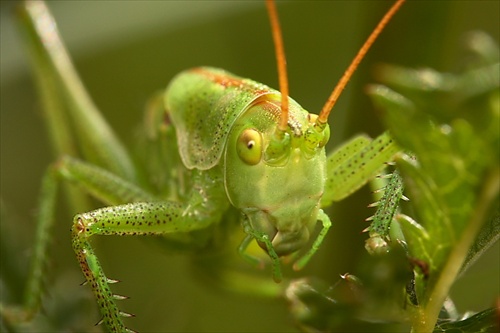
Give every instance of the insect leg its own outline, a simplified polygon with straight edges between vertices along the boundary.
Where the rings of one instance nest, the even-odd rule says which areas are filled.
[[[319,248],[331,225],[331,221],[327,214],[325,214],[321,208],[318,212],[318,219],[322,224],[322,229],[313,243],[309,251],[296,261],[293,267],[295,270],[299,270],[303,268],[307,264],[310,259],[316,252]]]
[[[75,216],[72,231],[72,244],[82,270],[96,297],[105,324],[110,331],[121,332],[125,330],[121,318],[128,315],[119,311],[115,303],[117,297],[113,295],[108,285],[110,281],[106,277],[89,241],[91,236],[96,235],[160,235],[172,233],[183,233],[203,229],[220,220],[222,212],[216,213],[203,204],[199,204],[200,198],[194,193],[186,203],[170,202],[136,202],[122,205],[103,208]]]
[[[2,317],[8,323],[15,325],[16,323],[30,321],[40,309],[41,301],[44,291],[43,285],[48,265],[48,249],[51,239],[52,231],[54,223],[54,216],[57,194],[57,178],[54,168],[49,168],[46,172],[43,178],[39,199],[39,204],[37,216],[34,247],[23,296],[23,303],[21,308],[13,312],[11,307],[2,307],[1,312]]]
[[[109,170],[123,177],[131,180],[136,178],[136,171],[128,153],[95,105],[86,91],[74,67],[64,44],[58,32],[56,22],[44,2],[23,2],[20,8],[20,22],[26,34],[27,45],[30,49],[30,53],[47,120],[48,131],[52,136],[52,144],[57,155],[74,154],[76,145],[78,145],[86,159]],[[68,125],[68,117],[76,125],[72,130]]]
[[[373,254],[380,253],[386,253],[391,245],[387,244],[397,240],[404,240],[404,235],[400,235],[396,239],[391,240],[392,236],[396,231],[393,229],[400,229],[394,218],[398,210],[400,201],[403,197],[403,192],[404,188],[403,181],[397,169],[385,177],[389,178],[385,182],[383,189],[377,189],[377,191],[383,190],[384,193],[381,198],[369,206],[373,207],[377,206],[377,210],[373,216],[367,219],[367,221],[371,221],[371,225],[365,230],[369,231],[369,238],[366,242],[365,247],[369,253]]]
[[[15,309],[11,307],[2,307],[1,314],[7,322],[15,323],[20,322],[30,321],[39,310],[44,292],[44,278],[47,274],[49,245],[51,241],[55,222],[55,212],[59,182],[70,182],[79,186],[96,198],[108,204],[117,204],[141,200],[154,200],[154,196],[144,191],[135,185],[123,180],[110,172],[70,157],[63,157],[62,159],[48,168],[43,178],[39,197],[33,253],[24,291],[23,302],[21,309]]]
[[[247,235],[240,245],[239,250],[240,254],[246,259],[255,264],[260,265],[262,261],[246,252],[246,251],[251,241],[254,239],[257,241],[265,244],[269,255],[272,261],[273,267],[273,278],[276,282],[280,282],[282,278],[281,266],[279,257],[275,251],[271,241],[268,235],[264,233],[260,233],[255,231],[250,225],[248,218],[244,217],[242,223],[245,231]]]
[[[321,203],[322,207],[328,206],[334,201],[339,201],[354,192],[369,181],[379,174],[387,162],[392,161],[395,155],[400,149],[391,137],[389,133],[385,132],[372,141],[366,137],[357,137],[352,140],[328,156],[327,161],[327,180],[325,186],[325,191]]]

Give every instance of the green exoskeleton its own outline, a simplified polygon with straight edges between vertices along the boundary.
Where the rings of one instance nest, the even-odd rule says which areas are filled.
[[[40,81],[49,75],[54,86],[65,95],[69,115],[78,126],[77,134],[85,160],[64,156],[47,171],[43,184],[37,235],[37,246],[26,295],[25,310],[30,316],[38,308],[41,291],[41,279],[49,231],[53,221],[57,182],[68,182],[76,184],[87,193],[104,203],[107,207],[75,215],[71,231],[73,248],[85,277],[97,300],[103,323],[110,332],[129,332],[121,319],[130,315],[119,310],[115,301],[125,297],[113,294],[108,284],[115,282],[106,276],[89,242],[93,235],[165,235],[170,240],[188,247],[204,248],[210,244],[218,228],[229,223],[241,223],[246,234],[239,248],[240,253],[252,263],[263,263],[262,257],[249,253],[248,248],[254,239],[271,260],[274,279],[278,282],[282,279],[281,258],[291,256],[296,269],[302,268],[319,248],[332,222],[321,208],[349,195],[375,176],[399,150],[387,133],[373,140],[359,136],[329,155],[324,151],[331,132],[327,123],[330,110],[360,61],[383,28],[404,1],[398,0],[384,17],[362,48],[319,115],[309,113],[288,96],[280,32],[274,5],[268,2],[280,69],[281,92],[251,80],[241,78],[219,69],[204,67],[188,70],[173,78],[162,97],[163,109],[155,108],[151,113],[161,136],[160,145],[169,149],[169,158],[162,161],[167,180],[158,185],[143,185],[131,158],[106,124],[84,91],[58,35],[52,18],[42,3],[29,1],[22,8],[29,35],[34,45],[33,53]],[[47,105],[57,93],[48,89],[41,93]],[[318,221],[322,225],[318,234],[314,232]],[[238,219],[234,219],[235,209],[239,211]],[[62,154],[70,154],[61,148]]]
[[[224,71],[210,68],[197,68],[180,74],[170,83],[165,95],[166,110],[175,125],[178,141],[180,156],[184,165],[195,172],[214,178],[206,185],[196,185],[205,187],[203,194],[197,194],[199,202],[181,210],[183,215],[191,214],[193,223],[199,226],[214,223],[221,218],[214,212],[205,212],[204,205],[211,206],[213,198],[227,197],[224,206],[216,207],[221,214],[229,203],[243,212],[243,225],[248,235],[240,247],[243,254],[251,240],[255,239],[273,260],[275,280],[281,280],[279,257],[290,255],[305,247],[319,219],[324,226],[310,251],[305,254],[304,261],[313,254],[331,224],[330,220],[318,206],[325,187],[326,171],[326,159],[324,146],[328,140],[329,129],[316,130],[316,117],[303,110],[294,100],[289,100],[289,114],[286,131],[277,130],[281,112],[280,108],[281,100],[280,93],[262,84],[234,76]]]

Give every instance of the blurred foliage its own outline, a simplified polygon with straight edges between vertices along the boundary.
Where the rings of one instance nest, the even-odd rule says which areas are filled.
[[[415,221],[402,217],[398,219],[406,238],[409,256],[425,264],[425,270],[416,270],[416,290],[418,302],[414,327],[415,331],[429,331],[433,326],[452,285],[459,273],[468,253],[481,229],[492,218],[492,214],[498,207],[498,195],[500,187],[500,66],[500,52],[494,40],[480,31],[468,34],[466,41],[468,60],[460,73],[441,73],[427,69],[411,70],[390,66],[381,69],[380,79],[395,90],[390,90],[380,86],[371,88],[371,93],[375,101],[384,111],[383,118],[391,132],[403,148],[415,154],[416,158],[401,157],[397,162],[405,180],[409,195],[414,203]],[[478,242],[487,246],[499,237],[499,233],[488,233]],[[494,218],[492,222],[498,226],[499,220]],[[482,253],[483,249],[473,248],[478,253]]]
[[[304,331],[399,331],[405,323],[415,332],[491,332],[498,328],[498,308],[489,308],[474,315],[467,313],[460,317],[448,295],[451,287],[458,275],[500,238],[500,220],[498,214],[498,202],[500,187],[500,51],[494,40],[482,32],[469,33],[465,41],[469,60],[460,73],[443,73],[428,69],[411,69],[390,65],[383,65],[379,71],[379,79],[390,87],[379,85],[371,85],[368,92],[377,106],[383,110],[382,116],[390,131],[401,146],[412,155],[401,154],[397,161],[411,201],[411,210],[416,219],[391,210],[391,214],[403,233],[401,239],[393,240],[391,250],[375,252],[373,258],[360,266],[359,278],[346,274],[338,284],[329,286],[315,279],[302,279],[291,283],[287,292],[292,312]],[[387,232],[372,233],[370,229],[370,236],[391,240]],[[394,202],[393,198],[384,197],[380,201]]]

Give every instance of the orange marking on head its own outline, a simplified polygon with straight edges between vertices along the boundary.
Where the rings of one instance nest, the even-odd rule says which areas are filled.
[[[222,86],[227,87],[239,87],[244,85],[244,82],[239,78],[232,77],[227,75],[223,75],[209,71],[203,68],[199,67],[200,68],[195,68],[191,70],[206,77],[211,81]]]

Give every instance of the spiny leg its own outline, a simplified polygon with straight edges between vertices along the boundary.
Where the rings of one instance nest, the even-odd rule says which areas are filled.
[[[133,201],[157,201],[154,196],[144,191],[135,185],[103,169],[66,156],[49,168],[44,178],[43,187],[40,198],[40,212],[38,219],[35,245],[35,251],[27,284],[26,293],[23,309],[19,310],[2,306],[1,311],[3,317],[9,322],[14,323],[29,320],[32,315],[38,312],[43,291],[42,286],[43,278],[46,274],[46,265],[48,246],[54,223],[54,213],[58,183],[62,181],[73,183],[81,187],[81,190],[108,204],[118,204]],[[185,205],[174,203],[163,203],[165,211],[175,214],[178,223],[180,220],[182,225],[167,230],[155,228],[149,225],[144,227],[141,234],[159,234],[167,232],[184,232],[205,227],[216,220],[224,210],[224,205],[220,205],[218,213],[212,212],[218,207],[208,199],[217,200],[217,190],[212,189],[211,185],[195,184],[190,198]],[[82,241],[75,241],[75,247],[86,250],[77,252],[83,270],[87,271],[89,267],[94,269],[98,264],[85,236]],[[132,213],[135,209],[137,218],[147,217],[139,203],[117,207],[130,208]],[[107,229],[101,226],[96,233],[103,233],[114,234],[111,227]],[[108,317],[116,318],[120,316],[120,312],[114,307]],[[116,234],[139,234],[135,230],[130,233],[120,231]],[[109,291],[99,291],[100,295],[110,294]],[[106,289],[101,282],[97,287]],[[88,254],[83,261],[81,254]],[[195,174],[193,178],[199,182],[198,178]],[[215,181],[208,184],[219,184]],[[213,215],[213,219],[205,218]],[[78,230],[78,224],[73,228]],[[100,214],[106,210],[99,210]],[[111,207],[108,211],[114,211]],[[113,298],[110,302],[114,302]]]
[[[182,216],[186,208],[183,204],[168,202],[158,203],[135,203],[99,209],[88,213],[80,214],[75,217],[72,232],[72,244],[78,261],[87,281],[90,285],[97,301],[102,317],[102,321],[110,332],[121,332],[128,331],[122,322],[121,317],[130,315],[120,311],[114,301],[123,297],[112,294],[109,285],[110,280],[106,277],[100,264],[89,242],[91,235],[159,235],[172,232],[185,232],[202,228],[213,222],[208,220],[199,221]]]
[[[56,24],[46,5],[42,2],[28,1],[19,4],[19,22],[25,33],[26,44],[29,49],[38,89],[45,114],[44,119],[51,137],[53,150],[57,156],[82,154],[87,160],[92,161],[122,177],[132,180],[136,179],[136,171],[131,159],[123,145],[117,138],[87,94],[56,28]],[[53,224],[58,179],[64,179],[64,169],[56,165],[48,170],[43,181],[39,202],[34,252],[26,287],[22,313],[25,318],[30,319],[38,310],[42,293],[41,284],[46,272],[47,250]],[[86,199],[82,192],[71,188],[65,193],[72,207],[86,207]],[[127,197],[118,198],[124,193],[135,199],[148,200],[151,196],[136,195],[141,191],[123,191],[113,193],[110,187],[108,199],[126,203]],[[102,189],[96,192],[103,194],[107,191]],[[6,310],[3,306],[0,312],[4,315]],[[78,175],[70,172],[70,178]]]
[[[192,192],[188,200],[184,203],[170,202],[138,202],[117,206],[102,208],[88,213],[80,214],[75,217],[72,232],[72,244],[83,272],[91,286],[99,305],[103,320],[109,330],[119,332],[126,330],[120,318],[128,315],[119,311],[115,303],[117,297],[113,295],[108,285],[108,281],[89,243],[89,238],[93,235],[159,235],[173,233],[184,233],[205,228],[219,221],[223,212],[227,209],[228,203],[219,202],[220,196],[224,195],[224,189],[215,185],[221,183],[216,180],[208,181],[206,173],[202,175],[197,171],[193,171],[194,184]]]
[[[117,332],[127,331],[120,317],[129,315],[118,310],[114,300],[123,298],[113,295],[108,285],[110,281],[105,275],[89,242],[89,238],[93,235],[156,235],[184,233],[205,228],[219,221],[228,204],[221,203],[220,198],[224,193],[224,189],[215,185],[221,182],[215,179],[207,180],[210,176],[193,170],[193,187],[188,199],[184,203],[170,202],[138,202],[99,209],[88,213],[80,214],[75,217],[72,232],[72,244],[81,268],[95,295],[102,315],[102,321],[110,331]],[[112,175],[107,176],[104,170],[99,176],[107,179],[101,184],[94,175],[92,184],[84,175],[86,190],[103,199],[108,201],[122,200],[121,196],[138,189],[134,189],[134,185],[126,182],[122,183],[112,179]],[[65,179],[78,179],[86,168],[96,168],[77,161],[71,160],[73,169],[76,165],[79,173],[73,171],[70,175],[65,175]],[[118,188],[109,191],[108,186],[113,182],[121,184]]]
[[[388,252],[391,246],[405,239],[400,227],[396,219],[398,213],[401,200],[409,200],[403,194],[404,189],[403,180],[397,169],[390,173],[379,177],[369,182],[374,194],[375,202],[367,207],[378,207],[374,215],[366,219],[371,224],[363,231],[368,231],[370,238],[366,240],[365,247],[370,254],[382,254]]]
[[[45,291],[43,287],[44,281],[47,274],[47,266],[49,247],[52,237],[55,220],[55,210],[57,203],[58,186],[61,181],[73,183],[80,186],[83,191],[108,204],[114,204],[142,200],[154,200],[154,196],[144,191],[135,185],[128,182],[107,171],[70,157],[63,157],[62,159],[48,168],[43,178],[39,199],[34,245],[33,252],[25,288],[23,302],[21,308],[1,306],[0,313],[7,323],[13,324],[30,321],[40,308],[42,297]]]
[[[368,182],[374,182],[375,177],[380,175],[389,162],[392,162],[395,156],[402,153],[399,147],[392,138],[389,132],[385,132],[373,140],[365,136],[357,136],[328,156],[328,162],[327,184],[325,188],[325,193],[322,199],[322,206],[328,206],[333,201],[337,201],[341,200],[364,185]],[[388,233],[390,222],[395,212],[396,203],[387,218],[376,214],[377,226],[381,223],[387,228],[384,233],[384,237],[388,237]],[[377,233],[370,234],[371,240],[366,244],[369,251],[383,243]],[[391,187],[397,199],[388,200],[392,207],[393,202],[398,202],[402,194],[402,186],[400,182]],[[393,180],[398,181],[396,176]],[[372,227],[365,229],[372,230]],[[380,211],[385,213],[385,209]],[[378,220],[383,219],[383,223]]]
[[[19,22],[25,33],[26,44],[29,49],[37,84],[45,114],[44,118],[52,141],[53,150],[58,157],[67,154],[76,155],[81,151],[87,160],[92,161],[122,177],[132,180],[136,178],[136,171],[129,156],[121,142],[117,138],[87,94],[78,76],[57,30],[55,22],[46,5],[42,2],[26,1],[19,5]],[[53,224],[53,217],[58,178],[64,179],[63,168],[54,165],[45,175],[40,196],[34,252],[26,289],[23,310],[25,317],[30,318],[38,310],[40,303],[42,278],[46,272],[47,249]],[[86,203],[85,197],[82,193],[72,188],[66,195],[73,207],[84,207]],[[108,199],[125,202],[126,197],[119,198],[122,193],[127,193],[130,198],[148,200],[141,195],[134,197],[139,191],[123,191],[110,195]],[[6,312],[2,306],[2,315]],[[70,126],[72,119],[74,127]]]

